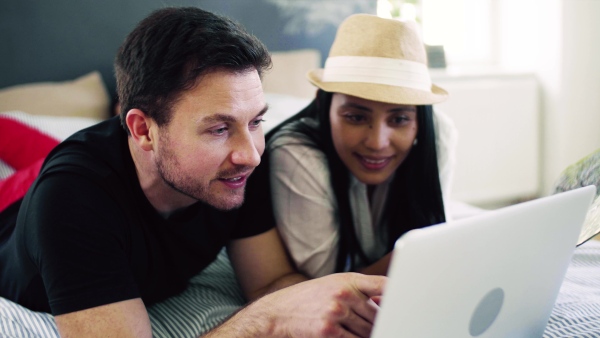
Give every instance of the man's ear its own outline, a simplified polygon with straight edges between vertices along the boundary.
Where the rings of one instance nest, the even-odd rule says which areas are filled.
[[[153,141],[154,139],[151,133],[151,129],[155,126],[154,121],[149,117],[142,111],[138,109],[132,109],[127,112],[126,121],[127,127],[129,128],[133,141],[140,146],[143,150],[148,151],[153,150]]]

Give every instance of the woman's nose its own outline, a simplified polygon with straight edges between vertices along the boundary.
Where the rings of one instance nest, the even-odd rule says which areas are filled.
[[[369,125],[366,134],[364,143],[367,148],[374,150],[378,150],[386,148],[390,143],[390,131],[388,127],[384,125],[378,124],[372,124],[374,125]]]

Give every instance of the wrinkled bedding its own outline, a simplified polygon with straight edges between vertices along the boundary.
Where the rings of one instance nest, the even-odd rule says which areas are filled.
[[[191,280],[188,288],[181,294],[148,308],[154,337],[196,337],[206,332],[227,318],[244,304],[244,299],[225,251],[222,251],[215,262]],[[600,241],[591,240],[576,249],[572,262],[568,270],[543,338],[568,337],[600,337]],[[33,312],[5,299],[0,298],[0,337],[59,337],[53,318],[50,314]]]

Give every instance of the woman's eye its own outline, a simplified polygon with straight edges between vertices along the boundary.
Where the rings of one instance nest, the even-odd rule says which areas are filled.
[[[353,123],[360,123],[365,121],[366,120],[365,116],[356,114],[349,114],[345,115],[345,117],[347,120]]]
[[[408,117],[404,116],[396,116],[392,118],[392,123],[395,124],[402,124],[410,120]]]

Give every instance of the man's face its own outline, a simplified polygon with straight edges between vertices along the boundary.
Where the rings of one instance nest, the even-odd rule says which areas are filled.
[[[263,114],[267,111],[260,79],[256,70],[237,73],[223,70],[219,70],[204,75],[198,85],[182,94],[173,108],[171,121],[159,129],[158,135],[159,139],[155,157],[156,168],[160,176],[167,185],[182,194],[197,200],[201,200],[219,209],[230,209],[238,207],[243,203],[245,185],[248,177],[257,165],[264,150],[264,137],[261,125]]]

